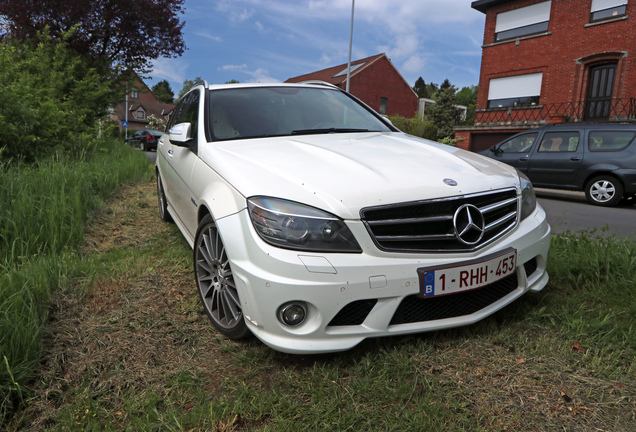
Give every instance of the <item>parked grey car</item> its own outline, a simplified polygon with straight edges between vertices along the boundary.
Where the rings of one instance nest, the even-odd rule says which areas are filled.
[[[636,124],[573,124],[550,125],[522,132],[480,153],[489,157],[516,167],[527,175],[535,187],[584,191],[587,199],[591,204],[602,206],[614,206],[620,202],[629,203],[636,201],[636,145],[634,141],[636,134]]]

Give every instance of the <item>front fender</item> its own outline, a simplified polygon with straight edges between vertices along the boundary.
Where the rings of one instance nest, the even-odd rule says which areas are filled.
[[[213,219],[217,220],[236,213],[246,208],[246,198],[221,177],[216,171],[204,163],[200,163],[195,166],[191,182],[193,195],[197,202],[198,212],[198,222],[206,212],[205,209],[212,215]]]

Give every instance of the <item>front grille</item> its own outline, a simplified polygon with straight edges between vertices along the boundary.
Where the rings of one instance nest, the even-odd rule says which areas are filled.
[[[496,302],[512,292],[518,287],[518,281],[515,273],[490,285],[473,290],[435,297],[423,298],[418,295],[413,295],[405,297],[396,311],[391,321],[391,325],[430,321],[463,316],[472,314]]]
[[[501,191],[426,201],[405,203],[361,209],[361,217],[375,243],[381,250],[393,252],[452,252],[476,250],[491,242],[513,228],[517,222],[518,203],[516,189],[509,189]],[[484,217],[485,230],[482,238],[474,244],[467,244],[459,240],[455,234],[453,218],[458,209],[467,203],[478,208]]]
[[[360,300],[350,303],[340,310],[336,316],[331,321],[328,325],[333,326],[361,325],[373,308],[377,302],[377,299],[370,299],[366,300]]]

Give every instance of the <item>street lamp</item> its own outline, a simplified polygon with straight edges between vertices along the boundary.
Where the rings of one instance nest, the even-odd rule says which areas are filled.
[[[354,9],[355,4],[355,0],[352,0],[352,5],[351,20],[350,31],[349,50],[348,63],[347,72],[346,87],[346,91],[349,92],[350,81],[351,65],[352,45],[353,31]]]

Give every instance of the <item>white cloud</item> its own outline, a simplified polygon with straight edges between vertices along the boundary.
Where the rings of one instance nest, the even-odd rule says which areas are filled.
[[[241,70],[247,68],[247,65],[245,64],[241,64],[243,65],[224,65],[218,68],[218,70],[226,71]]]
[[[426,64],[426,59],[417,55],[413,55],[404,62],[400,66],[396,65],[403,73],[412,74],[417,74],[421,72],[425,68]]]
[[[269,71],[263,68],[259,68],[254,71],[250,72],[248,71],[244,71],[252,78],[247,82],[261,82],[266,83],[277,82],[281,81],[275,78],[274,78],[269,75]]]
[[[165,79],[173,83],[182,83],[186,78],[186,72],[190,64],[179,59],[165,58],[160,58],[153,61],[153,67],[152,76],[158,81]]]
[[[215,42],[222,42],[222,38],[218,36],[213,35],[207,32],[198,31],[200,32],[198,32],[193,33],[196,35],[204,38],[209,39]]]

